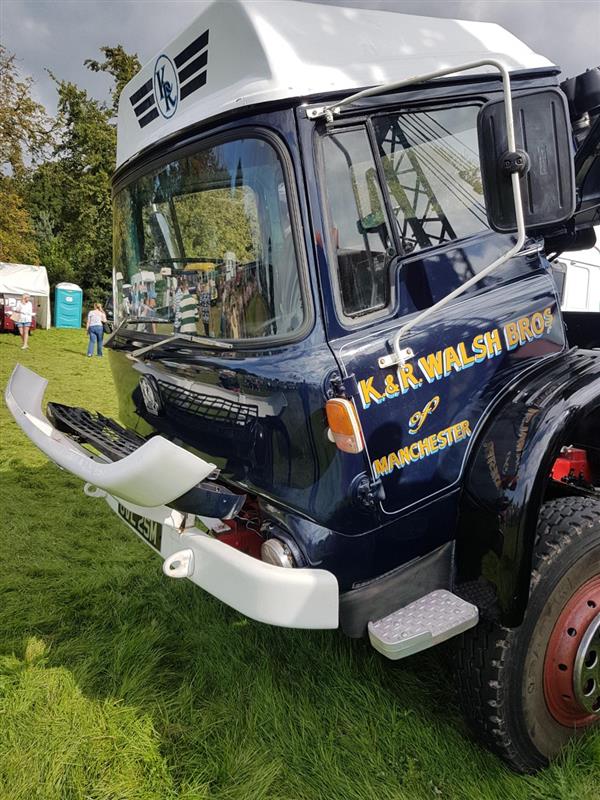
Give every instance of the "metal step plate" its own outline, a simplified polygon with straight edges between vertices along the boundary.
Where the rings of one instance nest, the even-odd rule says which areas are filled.
[[[477,624],[479,616],[477,607],[448,591],[441,589],[432,592],[379,620],[369,622],[368,631],[371,644],[379,652],[391,660],[397,660],[433,646],[461,633]]]

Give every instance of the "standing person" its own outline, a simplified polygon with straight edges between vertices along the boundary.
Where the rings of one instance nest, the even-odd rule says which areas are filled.
[[[154,297],[149,297],[146,302],[142,306],[140,312],[140,317],[146,317],[150,320],[156,316],[156,301]],[[156,323],[151,320],[143,325],[143,329],[147,332],[156,334],[157,330]]]
[[[198,295],[200,312],[200,318],[202,322],[205,336],[209,336],[210,324],[210,314],[211,290],[209,282],[207,278],[199,287],[199,291]]]
[[[21,300],[16,303],[12,316],[14,323],[18,330],[22,340],[22,345],[21,349],[28,349],[28,338],[34,312],[33,307],[28,294],[23,294]]]
[[[181,301],[187,291],[187,283],[184,277],[178,282],[175,294],[174,295],[174,333],[179,333],[181,322]]]
[[[180,319],[179,328],[179,333],[197,334],[196,322],[198,318],[198,301],[196,295],[192,293],[191,289],[186,282],[182,287],[182,295],[179,306]]]
[[[98,357],[102,357],[102,352],[103,336],[104,330],[103,325],[106,321],[106,315],[100,303],[94,303],[93,309],[88,313],[86,327],[89,337],[89,342],[87,352],[87,357],[92,357],[94,349],[94,344],[96,344]]]
[[[121,303],[121,313],[123,317],[127,318],[131,313],[131,302],[129,297],[126,292],[123,292]]]
[[[141,297],[137,307],[136,316],[138,319],[138,323],[135,329],[141,332],[145,332],[147,328],[147,323],[140,321],[145,317],[149,316],[150,308],[148,304],[148,300],[146,295]]]

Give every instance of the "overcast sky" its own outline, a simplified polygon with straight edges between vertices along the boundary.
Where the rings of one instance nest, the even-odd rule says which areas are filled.
[[[92,73],[83,66],[84,59],[99,57],[99,46],[122,44],[128,52],[137,52],[143,64],[194,19],[204,5],[203,0],[0,0],[0,41],[18,57],[21,72],[34,76],[36,97],[54,113],[56,92],[44,68],[49,69],[58,77],[70,80],[84,87],[95,97],[106,98],[108,82],[105,76]],[[543,54],[561,66],[565,74],[572,76],[600,62],[600,0],[338,0],[320,0],[331,4],[382,9],[401,12],[499,23],[523,40],[535,51]],[[266,5],[286,0],[252,0]]]

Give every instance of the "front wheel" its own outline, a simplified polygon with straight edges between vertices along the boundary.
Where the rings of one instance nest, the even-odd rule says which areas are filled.
[[[521,772],[532,772],[547,765],[570,738],[589,729],[600,721],[600,501],[590,498],[568,497],[544,503],[539,517],[529,600],[522,624],[518,628],[509,629],[484,621],[457,641],[455,660],[459,693],[466,716],[476,734],[514,769]]]

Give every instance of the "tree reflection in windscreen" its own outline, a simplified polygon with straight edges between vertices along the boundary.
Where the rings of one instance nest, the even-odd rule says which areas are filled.
[[[162,333],[180,332],[227,339],[288,336],[301,327],[305,318],[286,189],[282,167],[274,147],[262,139],[246,138],[208,148],[168,163],[129,184],[116,195],[114,203],[114,262],[120,318],[127,313],[141,331]]]

